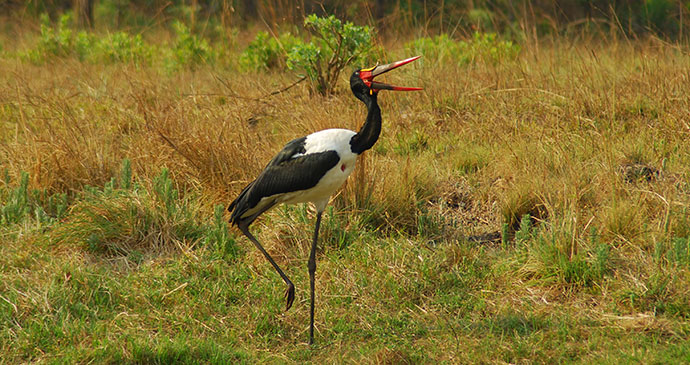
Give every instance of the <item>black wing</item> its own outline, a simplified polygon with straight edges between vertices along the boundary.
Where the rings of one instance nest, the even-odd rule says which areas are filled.
[[[326,172],[338,164],[339,157],[336,151],[328,151],[292,157],[305,152],[304,145],[305,138],[299,138],[288,143],[269,163],[257,178],[245,187],[236,199],[229,205],[228,210],[232,212],[230,222],[237,225],[244,218],[249,218],[243,216],[247,211],[257,206],[262,198],[312,188],[317,184]]]

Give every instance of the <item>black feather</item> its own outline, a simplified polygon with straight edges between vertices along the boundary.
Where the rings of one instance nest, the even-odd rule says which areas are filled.
[[[257,178],[246,186],[235,200],[229,205],[228,210],[232,212],[230,222],[237,225],[244,219],[256,217],[242,217],[246,212],[255,207],[265,197],[297,191],[309,189],[317,185],[320,180],[327,171],[336,166],[340,159],[336,151],[328,151],[293,157],[305,152],[304,145],[306,138],[302,137],[289,142],[269,163]]]

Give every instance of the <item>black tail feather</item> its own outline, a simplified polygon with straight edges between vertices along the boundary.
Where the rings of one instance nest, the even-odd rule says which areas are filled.
[[[239,225],[240,218],[244,212],[245,212],[250,208],[248,204],[247,198],[247,194],[253,185],[255,181],[252,181],[241,191],[239,195],[228,207],[228,211],[232,213],[229,222],[235,225]]]

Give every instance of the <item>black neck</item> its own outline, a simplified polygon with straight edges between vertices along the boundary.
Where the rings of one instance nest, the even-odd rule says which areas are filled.
[[[382,124],[381,112],[377,102],[377,94],[373,92],[373,94],[360,98],[367,106],[368,110],[366,121],[360,130],[350,141],[352,153],[359,154],[371,148],[375,144],[379,137],[381,130],[381,122]]]

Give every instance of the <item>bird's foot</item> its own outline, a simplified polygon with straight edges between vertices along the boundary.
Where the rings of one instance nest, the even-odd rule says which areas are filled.
[[[289,282],[286,290],[285,295],[287,302],[286,307],[286,311],[290,309],[294,301],[295,297],[295,289],[293,284]]]

